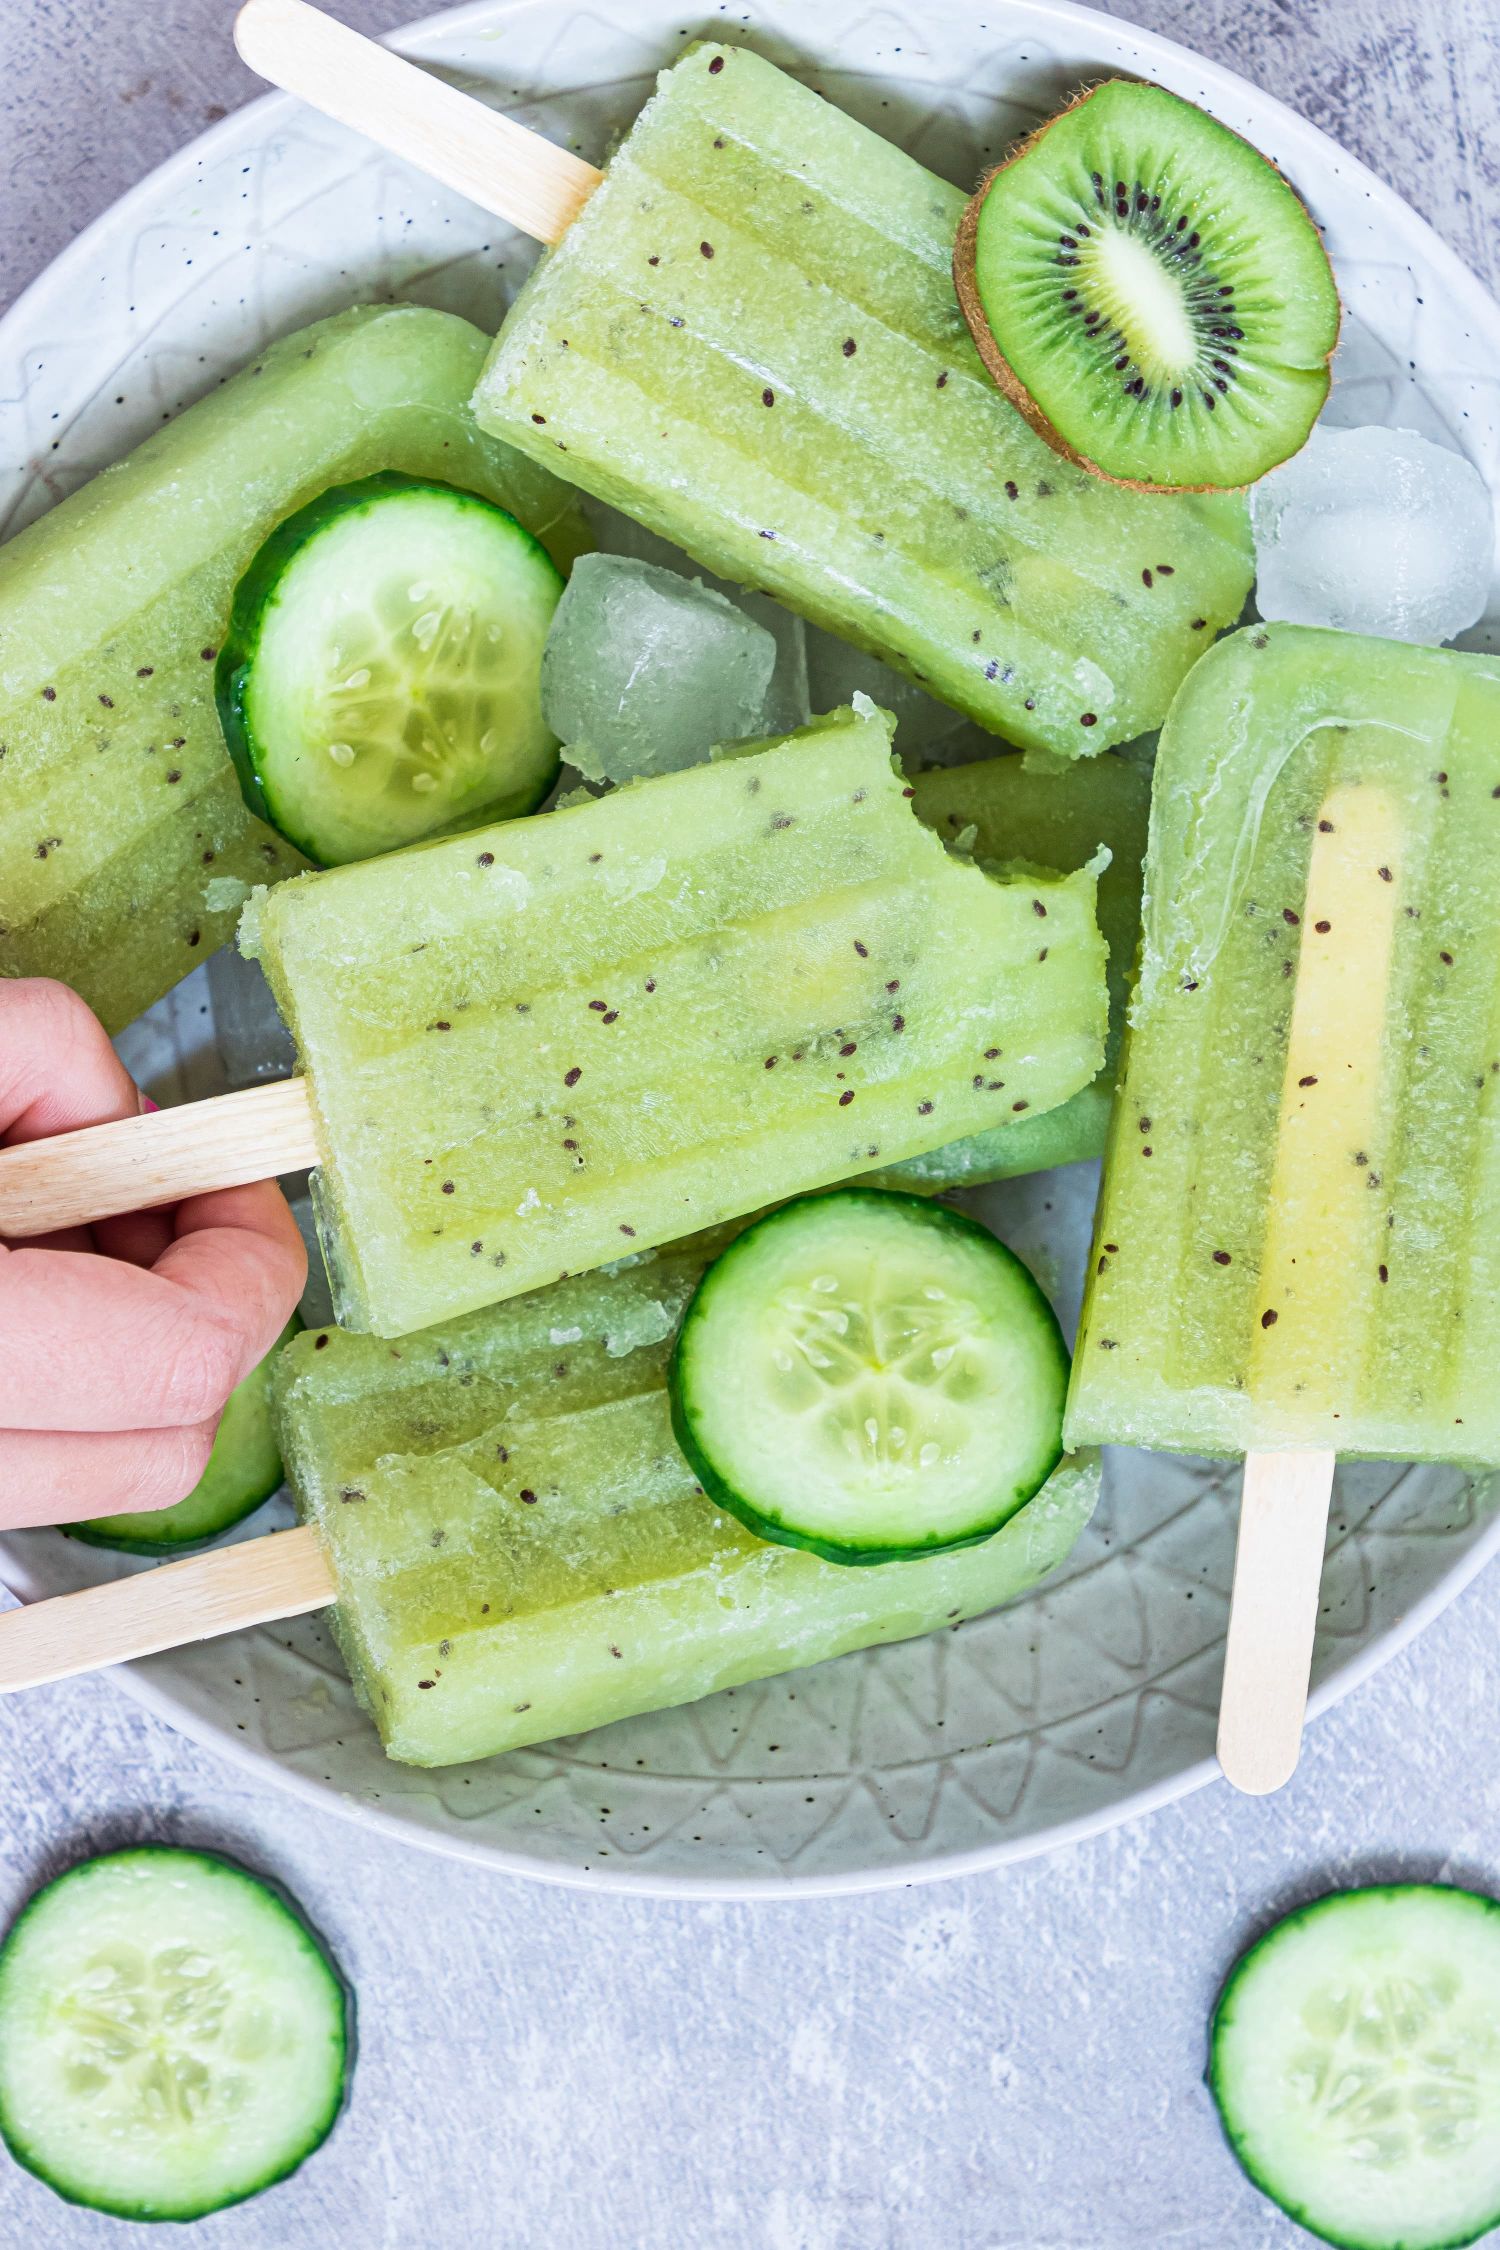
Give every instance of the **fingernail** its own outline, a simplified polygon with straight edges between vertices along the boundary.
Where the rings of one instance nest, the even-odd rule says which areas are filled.
[[[157,1102],[142,1090],[139,1094],[140,1114],[148,1114],[157,1112],[160,1106]]]

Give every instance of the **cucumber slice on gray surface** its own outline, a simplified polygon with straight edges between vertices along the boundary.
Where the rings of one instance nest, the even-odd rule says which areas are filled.
[[[531,812],[549,792],[558,771],[558,748],[540,713],[540,657],[564,581],[540,543],[498,505],[456,488],[389,471],[328,491],[276,528],[236,589],[229,631],[217,661],[216,686],[221,722],[249,807],[322,866],[367,858],[442,832]]]
[[[326,2138],[341,2110],[352,2060],[352,1997],[322,1943],[284,1896],[242,1867],[211,1853],[146,1845],[76,1864],[33,1896],[0,1946],[0,2135],[18,2161],[67,2200],[134,2220],[190,2220],[252,2196],[293,2171]]]
[[[1052,1309],[1028,1269],[984,1228],[946,1208],[907,1194],[852,1188],[793,1201],[752,1226],[707,1270],[685,1314],[669,1374],[677,1439],[707,1492],[758,1534],[846,1564],[879,1563],[971,1544],[990,1536],[1038,1490],[1062,1456],[1061,1421],[1070,1358]]]
[[[161,1509],[105,1516],[64,1527],[69,1535],[89,1544],[140,1555],[163,1555],[203,1545],[241,1521],[275,1493],[283,1481],[282,1460],[271,1414],[270,1379],[278,1352],[303,1324],[295,1314],[271,1351],[232,1393],[225,1407],[207,1465],[196,1487],[179,1502]]]
[[[1212,2020],[1208,2080],[1231,2148],[1253,2183],[1309,2232],[1342,2250],[1458,2250],[1500,2223],[1500,1903],[1479,1894],[1436,1884],[1377,1886],[1332,1894],[1287,1916],[1245,1953],[1225,1984]]]

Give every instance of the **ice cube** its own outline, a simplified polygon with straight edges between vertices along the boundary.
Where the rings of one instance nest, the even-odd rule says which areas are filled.
[[[595,553],[579,558],[556,612],[543,656],[541,684],[544,718],[565,746],[565,755],[588,779],[618,782],[679,769],[704,759],[710,747],[766,733],[766,704],[778,652],[773,636],[728,600],[697,581],[634,558]]]
[[[1300,453],[1256,485],[1251,500],[1258,569],[1256,601],[1263,618],[1363,633],[1432,645],[1451,639],[1475,621],[1486,607],[1494,556],[1494,510],[1485,481],[1465,458],[1406,429],[1319,427]]]
[[[824,711],[850,702],[855,692],[863,692],[897,719],[896,751],[907,757],[927,755],[965,724],[963,715],[944,705],[875,657],[817,628],[808,632],[807,657],[810,695],[814,709]]]
[[[723,597],[772,634],[777,646],[777,658],[759,732],[770,734],[791,732],[807,724],[812,710],[808,689],[807,636],[803,620],[765,592],[743,588],[709,571],[701,570],[680,548],[630,518],[596,503],[591,510],[600,548],[612,554],[627,555],[697,581]]]

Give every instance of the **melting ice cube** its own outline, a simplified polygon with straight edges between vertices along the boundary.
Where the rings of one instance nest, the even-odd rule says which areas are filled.
[[[1451,639],[1477,620],[1486,606],[1494,558],[1494,509],[1485,481],[1465,458],[1404,429],[1318,427],[1300,453],[1257,485],[1251,499],[1257,559],[1257,605],[1266,619],[1334,628],[1432,645]]]
[[[591,511],[601,549],[613,554],[627,555],[693,579],[722,596],[772,635],[778,651],[759,732],[770,734],[788,733],[807,724],[811,714],[808,683],[807,633],[802,619],[764,592],[741,587],[696,565],[680,548],[619,512],[596,504]]]
[[[696,581],[632,557],[589,553],[578,560],[554,618],[542,662],[543,713],[574,764],[590,779],[618,782],[696,764],[716,744],[748,739],[765,732],[767,698],[778,653],[774,636],[732,603]]]

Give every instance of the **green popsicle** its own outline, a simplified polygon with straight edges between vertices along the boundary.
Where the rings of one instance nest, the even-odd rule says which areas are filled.
[[[1252,577],[1247,511],[1239,494],[1146,496],[1111,486],[1064,461],[1030,429],[984,373],[957,306],[950,265],[965,194],[747,49],[700,43],[667,72],[582,213],[526,285],[504,325],[474,402],[481,423],[734,580],[768,590],[816,623],[883,656],[937,696],[1014,742],[1079,757],[1157,727],[1180,680],[1220,628],[1238,618]]]
[[[342,1320],[398,1335],[974,1131],[993,1119],[1055,1107],[1098,1072],[1108,1008],[1093,873],[987,875],[950,854],[914,816],[890,754],[888,717],[866,702],[787,738],[569,808],[300,879],[255,897],[242,935],[263,963],[307,1069],[323,1166],[314,1186]]]
[[[303,1335],[282,1355],[277,1374],[280,1437],[300,1508],[324,1538],[340,1592],[331,1620],[356,1688],[394,1759],[429,1766],[488,1756],[975,1616],[1029,1586],[1064,1559],[1096,1504],[1099,1472],[1094,1456],[1065,1461],[1034,1499],[987,1542],[932,1558],[860,1571],[760,1540],[702,1496],[673,1441],[664,1375],[673,1334],[705,1259],[683,1245],[614,1274],[584,1276],[391,1345],[338,1330]]]
[[[1070,1442],[1112,1441],[1216,1455],[1296,1446],[1380,1459],[1500,1461],[1500,1306],[1490,1249],[1500,1217],[1500,661],[1277,624],[1241,632],[1212,652],[1181,691],[1163,735],[1156,768],[1140,980],[1132,1010],[1068,1416]]]

